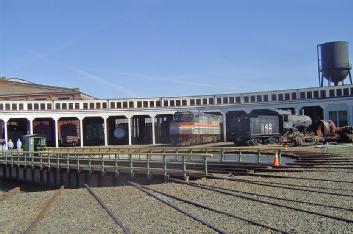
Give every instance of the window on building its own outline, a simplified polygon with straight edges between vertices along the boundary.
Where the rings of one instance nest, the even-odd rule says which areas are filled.
[[[201,99],[196,99],[196,105],[199,106],[201,105]]]
[[[23,109],[23,105],[21,102],[19,105],[19,110],[23,110],[24,108]],[[47,109],[51,109],[51,103],[48,103],[47,106]],[[50,106],[50,108],[48,108],[49,104]],[[2,109],[1,106],[0,109]]]
[[[240,97],[236,97],[236,103],[241,103],[241,98]]]
[[[331,97],[335,97],[335,90],[331,89],[329,91],[329,96]]]
[[[89,103],[89,107],[90,109],[94,109],[94,105],[95,107],[94,103]]]
[[[58,97],[58,100],[70,100],[70,97]]]
[[[88,103],[83,103],[83,109],[88,109]]]
[[[10,110],[10,104],[5,104],[5,108],[6,110]]]
[[[80,107],[79,103],[75,103],[75,109],[79,109]]]
[[[251,102],[255,102],[255,96],[251,96],[250,98]]]
[[[65,110],[67,109],[67,103],[62,103],[62,109]],[[35,103],[34,108],[36,111],[38,108]]]
[[[163,103],[165,107],[166,107],[170,106],[168,105],[168,103],[169,105],[168,100],[164,100],[164,102]]]
[[[312,99],[312,93],[313,92],[309,91],[307,93],[307,99]]]
[[[297,98],[297,93],[293,92],[292,94],[291,92],[291,96],[292,100],[296,100]]]
[[[353,95],[353,88],[350,88],[350,95]]]
[[[110,102],[110,108],[113,109],[115,108],[115,102]]]
[[[244,99],[244,103],[248,103],[249,101],[249,96],[245,96]]]
[[[278,99],[279,101],[283,101],[284,100],[283,95],[284,94],[278,94]]]
[[[181,100],[176,100],[176,106],[181,106]]]
[[[228,104],[228,97],[223,97],[223,104]]]
[[[348,124],[348,115],[347,111],[329,111],[329,119],[333,121],[334,121],[337,126],[347,126]]]
[[[55,109],[60,110],[61,109],[60,104],[61,103],[56,103],[55,108]],[[32,110],[32,107],[31,108]]]
[[[290,100],[290,93],[285,93],[285,100]]]
[[[14,104],[13,102],[12,106],[12,110],[17,110],[17,104]],[[44,107],[43,109],[45,109]],[[42,104],[41,103],[41,105],[42,105]]]
[[[338,96],[342,96],[342,89],[336,89],[336,95]]]
[[[118,109],[122,108],[122,106],[121,102],[117,102],[116,105]]]
[[[0,110],[3,110],[4,107],[3,104],[0,103]]]
[[[32,104],[30,103],[27,104],[27,109],[30,110],[32,110]]]
[[[143,107],[146,108],[148,107],[148,101],[143,101]]]
[[[123,108],[128,108],[128,102],[124,101],[126,102],[123,102]]]
[[[96,109],[101,109],[101,103],[96,103]]]
[[[129,103],[129,108],[134,108],[134,103],[135,102],[131,101]]]
[[[175,101],[174,100],[170,100],[170,106],[174,107],[175,105]]]
[[[263,96],[264,102],[268,102],[268,95],[267,94]]]
[[[272,101],[276,101],[277,99],[277,95],[276,94],[272,94],[271,97]]]
[[[182,100],[182,106],[187,106],[187,100]]]
[[[214,103],[214,98],[209,98],[209,100],[208,100],[210,105],[213,105]]]
[[[203,98],[202,100],[202,104],[205,105],[207,105],[207,98]]]
[[[349,89],[348,88],[344,88],[343,91],[343,95],[345,96],[349,96]]]
[[[306,97],[305,92],[300,92],[300,99],[305,99]]]
[[[190,104],[191,106],[195,106],[195,99],[190,99]]]
[[[161,101],[156,101],[156,107],[161,107]]]
[[[338,122],[339,126],[347,126],[348,124],[348,115],[347,111],[338,111]]]
[[[73,103],[69,103],[69,109],[73,109]]]
[[[154,107],[155,106],[155,102],[154,101],[150,101],[150,107]]]
[[[221,98],[217,98],[217,104],[222,104],[222,99]]]
[[[326,90],[320,90],[320,98],[326,98]]]
[[[141,101],[137,101],[137,108],[142,108],[142,102]]]
[[[262,102],[262,96],[261,95],[257,95],[256,99],[257,97],[257,102]]]
[[[235,101],[234,97],[230,97],[229,99],[229,103],[234,104],[235,102]]]

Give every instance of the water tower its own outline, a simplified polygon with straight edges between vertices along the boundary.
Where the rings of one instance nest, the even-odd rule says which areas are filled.
[[[329,42],[317,45],[318,66],[319,84],[322,88],[324,81],[324,77],[328,82],[329,87],[332,81],[335,86],[340,84],[344,85],[344,81],[349,75],[350,83],[353,84],[350,70],[352,68],[349,62],[349,55],[348,42],[344,41],[332,41],[334,42]]]

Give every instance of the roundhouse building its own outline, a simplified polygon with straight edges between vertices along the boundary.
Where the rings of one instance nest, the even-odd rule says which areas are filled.
[[[26,100],[0,100],[0,129],[2,129],[0,137],[7,141],[10,137],[13,141],[28,133],[40,133],[46,135],[48,140],[48,145],[57,147],[64,146],[121,145],[169,143],[168,126],[173,114],[181,110],[198,110],[220,115],[222,120],[222,136],[224,141],[231,140],[231,136],[229,126],[231,121],[238,116],[256,109],[290,109],[293,113],[309,115],[314,120],[320,119],[333,120],[338,126],[353,125],[353,85],[342,85],[338,86],[319,87],[258,92],[226,94],[191,96],[120,99],[93,99],[79,100],[75,98],[68,100]]]

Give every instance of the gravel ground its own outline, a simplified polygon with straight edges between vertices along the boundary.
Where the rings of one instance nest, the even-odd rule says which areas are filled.
[[[71,190],[67,189],[62,192],[57,202],[50,210],[46,216],[38,225],[36,229],[36,233],[97,233],[101,231],[105,233],[122,233],[121,229],[117,227],[106,211],[102,209],[100,205],[86,189]]]
[[[213,231],[200,223],[186,216],[167,206],[153,198],[148,196],[143,192],[135,188],[128,186],[116,188],[95,188],[94,190],[119,218],[122,220],[132,233],[213,233]]]
[[[194,201],[202,202],[209,206],[236,214],[241,214],[242,217],[266,224],[288,232],[310,233],[319,232],[330,232],[349,233],[353,232],[353,225],[319,216],[291,210],[257,202],[218,193],[185,185],[175,184],[170,184],[168,185],[155,185],[151,187],[185,198],[188,198]],[[238,232],[238,226],[229,226],[229,229]],[[325,211],[322,208],[312,209],[310,210]],[[297,204],[296,207],[303,207]]]
[[[21,193],[16,195],[12,198],[7,200],[0,203],[0,230],[4,233],[23,233],[33,220],[36,216],[39,211],[43,206],[50,198],[54,193],[52,190],[47,192],[43,192]]]

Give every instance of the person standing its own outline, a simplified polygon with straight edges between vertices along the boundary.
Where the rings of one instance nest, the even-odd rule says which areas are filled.
[[[18,151],[22,151],[22,143],[20,139],[18,139],[16,143],[16,147]]]
[[[11,139],[9,139],[8,144],[8,150],[12,151],[11,150],[13,149],[14,145]]]

